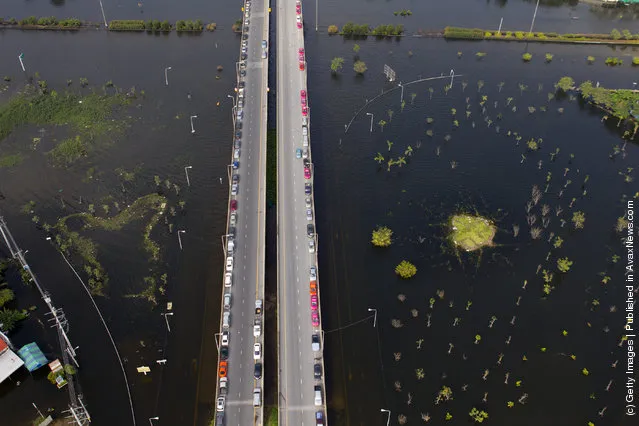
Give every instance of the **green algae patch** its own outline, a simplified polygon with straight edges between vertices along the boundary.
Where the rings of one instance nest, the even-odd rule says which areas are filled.
[[[54,162],[68,165],[80,158],[87,156],[97,139],[104,136],[112,137],[123,129],[123,120],[117,120],[112,117],[118,110],[131,102],[131,96],[122,93],[106,94],[89,93],[84,95],[68,91],[63,93],[46,89],[46,82],[41,81],[40,90],[30,84],[20,93],[14,96],[6,103],[0,106],[0,142],[10,135],[15,128],[26,125],[45,126],[49,125],[58,126],[68,126],[74,133],[71,137],[59,143],[53,150],[49,152],[49,156]]]
[[[473,251],[485,246],[492,246],[494,237],[496,232],[496,227],[490,221],[479,216],[463,215],[455,215],[451,217],[450,222],[451,231],[450,238],[453,244],[462,248],[466,251]]]
[[[92,293],[96,295],[103,295],[108,283],[109,278],[104,268],[100,263],[97,256],[98,248],[97,244],[90,239],[82,236],[77,232],[70,229],[67,225],[67,221],[73,218],[81,219],[84,223],[82,229],[99,229],[107,231],[118,231],[131,222],[144,219],[151,212],[155,212],[146,225],[143,234],[143,248],[147,253],[151,262],[158,262],[160,253],[160,246],[149,236],[166,209],[167,201],[164,196],[157,194],[149,194],[139,198],[128,207],[115,216],[109,217],[98,217],[88,213],[76,213],[60,218],[55,227],[58,233],[54,238],[60,250],[67,253],[71,250],[81,256],[84,261],[84,269],[88,276],[88,283]],[[150,297],[145,297],[150,301]]]

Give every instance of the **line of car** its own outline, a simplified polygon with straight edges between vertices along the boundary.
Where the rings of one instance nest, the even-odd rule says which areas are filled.
[[[306,90],[302,89],[300,93],[300,98],[302,121],[302,147],[295,150],[296,159],[302,159],[305,182],[305,210],[307,222],[308,253],[312,255],[316,252],[315,231],[312,200],[312,168],[310,160],[310,155],[308,121],[308,114],[309,110]],[[319,330],[315,329],[310,340],[315,359],[313,370],[314,378],[317,382],[314,386],[314,406],[321,407],[324,403],[321,383],[322,372],[321,352]],[[310,282],[309,287],[311,320],[312,326],[316,328],[320,326],[318,288],[317,283],[317,269],[315,265],[311,264],[309,271]],[[297,0],[295,5],[296,11],[296,25],[298,29],[303,29],[303,23],[301,2]],[[305,71],[305,48],[298,48],[299,71]],[[315,412],[316,426],[324,426],[324,411],[319,410]]]
[[[251,0],[246,0],[244,6],[244,23],[242,36],[237,93],[237,109],[235,117],[231,187],[230,213],[227,234],[223,303],[222,328],[219,351],[218,380],[218,396],[216,402],[216,424],[223,424],[229,385],[229,375],[228,377],[231,316],[232,295],[231,291],[233,280],[235,245],[235,237],[237,221],[238,200],[235,198],[239,191],[240,178],[238,173],[242,135],[242,121],[244,117],[243,110],[245,93],[246,61],[248,57],[248,35]],[[262,344],[258,341],[262,333],[262,300],[258,298],[255,302],[255,315],[253,319],[253,335],[255,339],[253,346],[254,377],[257,381],[262,378]],[[259,385],[254,387],[253,394],[253,407],[260,407],[262,403],[262,387]],[[264,51],[265,40],[262,45]]]

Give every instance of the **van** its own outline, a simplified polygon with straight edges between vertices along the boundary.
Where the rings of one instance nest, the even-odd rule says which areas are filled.
[[[317,385],[315,386],[314,387],[314,402],[315,406],[320,406],[323,404],[322,395],[321,386]]]
[[[253,397],[253,406],[256,407],[260,407],[261,405],[261,388],[254,388]]]
[[[228,329],[230,326],[230,312],[227,311],[223,313],[223,324],[222,322],[223,329]]]
[[[309,142],[308,135],[303,135],[303,147],[307,147],[309,146]]]

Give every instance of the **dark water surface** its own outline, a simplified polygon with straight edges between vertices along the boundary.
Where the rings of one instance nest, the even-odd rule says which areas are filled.
[[[471,406],[489,411],[490,424],[620,425],[621,379],[608,366],[618,357],[620,313],[608,313],[611,305],[621,306],[619,269],[606,260],[621,250],[612,226],[621,212],[620,195],[636,193],[636,183],[624,184],[619,172],[639,163],[636,145],[626,146],[627,158],[608,159],[613,145],[622,143],[616,123],[601,124],[601,113],[569,99],[546,101],[555,81],[566,73],[579,82],[590,79],[609,87],[631,87],[637,75],[628,64],[636,51],[603,47],[450,42],[429,39],[373,40],[357,41],[369,70],[363,79],[352,74],[352,41],[326,36],[325,27],[351,20],[361,23],[403,23],[409,32],[459,25],[496,28],[503,16],[505,28],[527,29],[534,7],[533,2],[461,0],[442,2],[402,1],[328,1],[320,3],[320,34],[314,33],[314,2],[305,2],[316,180],[331,425],[386,424],[380,408],[407,415],[408,424],[422,424],[419,413],[429,413],[437,425],[448,410],[454,418],[446,424],[466,424]],[[38,71],[51,87],[62,91],[68,79],[86,78],[97,91],[108,79],[126,90],[133,86],[146,92],[124,114],[132,116],[131,128],[111,146],[68,170],[52,169],[37,150],[15,169],[0,169],[1,209],[32,266],[70,320],[72,342],[80,346],[82,390],[95,424],[130,424],[129,405],[117,360],[107,337],[80,284],[28,216],[19,213],[20,206],[32,199],[43,222],[55,220],[110,195],[122,203],[155,191],[154,175],[181,185],[180,195],[166,191],[170,203],[186,200],[186,214],[175,217],[173,234],[162,225],[154,236],[163,248],[163,265],[169,276],[168,294],[154,310],[148,303],[124,298],[147,274],[148,265],[139,245],[142,223],[133,223],[118,234],[96,233],[101,259],[112,279],[108,298],[97,299],[126,364],[139,425],[158,415],[164,425],[207,424],[214,392],[216,356],[212,330],[218,329],[220,250],[219,236],[223,233],[227,190],[217,179],[226,175],[231,130],[228,94],[232,92],[238,39],[229,31],[239,9],[239,2],[157,0],[146,2],[103,0],[107,19],[197,19],[218,23],[218,31],[197,36],[122,34],[93,31],[70,34],[5,30],[0,33],[0,73],[14,78],[2,100],[24,83],[16,56],[23,51],[29,76]],[[485,251],[481,258],[441,253],[445,217],[463,206],[495,219],[499,227],[496,248]],[[541,202],[565,208],[573,196],[577,207],[586,213],[586,230],[562,229],[555,215],[540,241],[531,241],[524,208],[533,183],[543,188],[547,171],[552,171],[553,192],[569,178],[573,181],[560,201],[546,193]],[[588,5],[540,7],[535,28],[545,32],[608,32],[613,28],[636,30],[636,20],[590,13]],[[64,407],[65,397],[38,375],[22,377],[22,387],[0,386],[6,424],[25,424],[35,416],[31,405]],[[2,16],[52,15],[101,21],[98,1],[14,1],[2,5]],[[342,131],[356,109],[388,86],[380,73],[385,63],[393,66],[402,82],[454,71],[461,75],[448,95],[443,95],[443,80],[406,87],[407,107],[401,112],[398,89],[375,102],[356,119],[346,135]],[[550,230],[566,240],[559,254],[576,262],[547,300],[540,300],[541,278],[534,275],[538,264],[545,264]],[[12,337],[18,345],[36,340],[48,354],[56,354],[55,336],[36,321],[46,322],[41,306]],[[388,173],[372,160],[377,152],[394,157],[409,144],[415,148],[422,141],[408,165]],[[370,231],[379,223],[395,230],[395,246],[382,252],[369,246]],[[403,258],[416,263],[418,276],[409,282],[397,282],[392,269]],[[37,128],[18,129],[2,144],[13,148],[40,135]],[[123,195],[114,168],[141,169]],[[485,81],[486,108],[494,123],[488,128],[478,105],[477,80]],[[519,164],[528,137],[543,137],[543,149]],[[387,109],[395,110],[392,123],[369,134],[367,111],[388,122]],[[330,332],[368,316],[367,308],[378,308],[378,329],[368,321],[337,332]],[[454,400],[435,407],[436,392],[445,384],[453,388]],[[21,307],[39,304],[27,287],[15,290]],[[344,56],[344,72],[336,79],[329,74],[330,59]],[[161,315],[168,300],[175,306],[169,335]],[[613,70],[602,63],[606,56],[621,56],[627,64]],[[63,130],[48,129],[41,146],[63,138]],[[613,281],[603,288],[598,273],[607,270]],[[393,17],[393,10],[412,9],[413,17]],[[584,175],[590,174],[587,197],[580,197]],[[460,127],[452,130],[451,108],[456,108]],[[191,136],[188,115],[196,114],[196,134]],[[192,165],[190,190],[184,179],[185,165]],[[524,138],[517,147],[508,130],[520,132]],[[184,229],[182,253],[177,244],[176,229]],[[96,178],[83,182],[89,167],[96,167]],[[149,376],[134,371],[141,364],[152,367]],[[520,62],[525,50],[535,55],[530,64]],[[393,317],[405,323],[401,330],[390,327]],[[465,117],[466,96],[472,106],[471,120]],[[551,64],[542,62],[546,51],[556,55]],[[512,237],[512,223],[521,225],[520,236]],[[524,393],[530,394],[526,406],[515,402]],[[583,62],[588,54],[598,59],[591,67]],[[562,148],[553,164],[547,152]],[[517,112],[503,106],[513,96]],[[609,393],[602,390],[613,377],[616,384]],[[220,81],[215,79],[217,64],[224,66]],[[482,344],[473,346],[474,334],[482,334]],[[600,308],[591,312],[591,300],[599,299]],[[481,62],[474,57],[477,50],[488,54]],[[163,69],[172,66],[166,88]],[[417,368],[424,368],[425,379],[415,378]],[[503,367],[495,365],[499,353],[504,353]],[[492,315],[499,317],[491,330],[487,326]],[[438,298],[431,313],[428,306],[430,297]],[[488,381],[481,380],[484,369],[491,369]],[[511,373],[508,387],[502,383],[507,370]],[[394,391],[394,381],[401,381],[402,392]],[[436,120],[431,127],[424,123],[428,115]],[[406,294],[406,303],[397,301],[397,293]],[[414,349],[419,338],[425,339],[420,351]],[[394,352],[402,352],[402,361],[394,362]],[[459,327],[451,327],[455,316],[462,320]],[[522,96],[518,83],[529,86]],[[390,155],[385,140],[394,141]],[[444,288],[444,301],[434,294]],[[560,354],[576,354],[576,362]],[[596,413],[608,405],[604,418]],[[508,323],[517,314],[516,328]],[[523,293],[519,308],[513,303]],[[456,347],[447,355],[449,341]],[[167,358],[164,368],[155,362]],[[424,135],[432,127],[434,138]]]

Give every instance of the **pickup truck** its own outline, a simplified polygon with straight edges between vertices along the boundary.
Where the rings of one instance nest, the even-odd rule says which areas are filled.
[[[261,299],[257,299],[255,302],[255,313],[256,317],[260,316],[262,312],[262,301]]]

